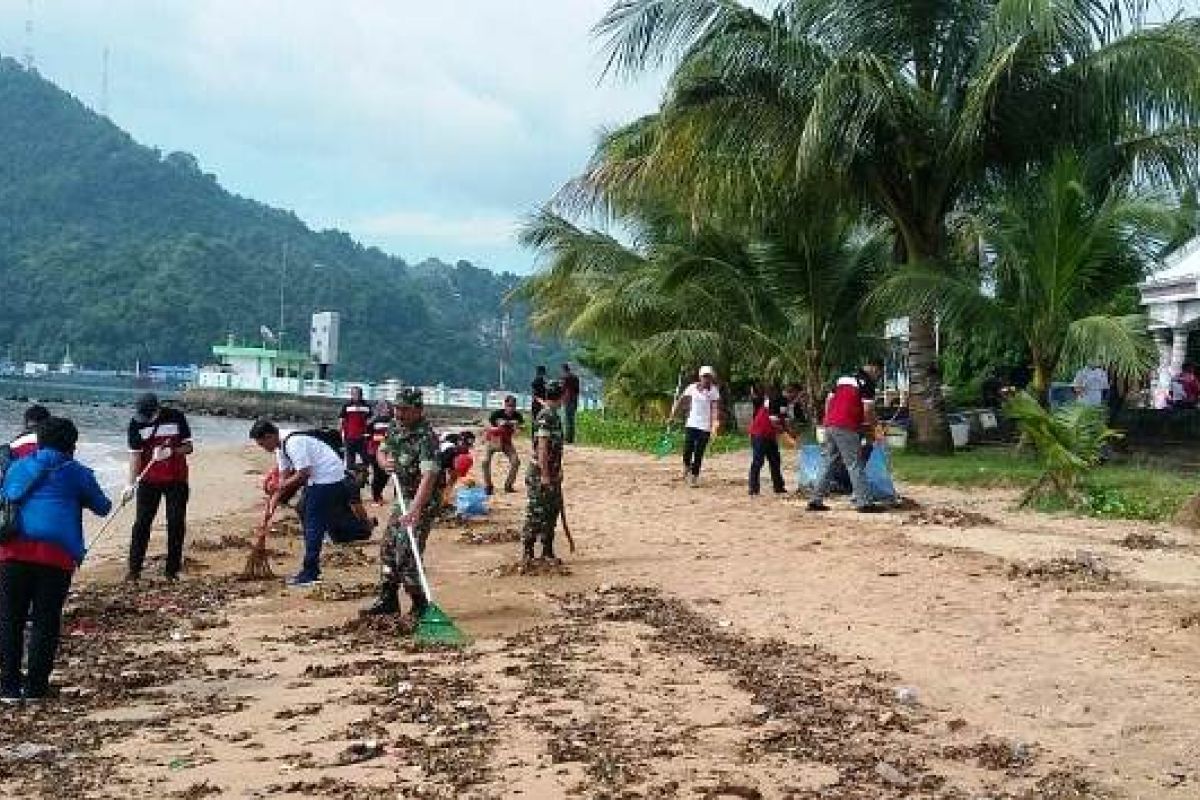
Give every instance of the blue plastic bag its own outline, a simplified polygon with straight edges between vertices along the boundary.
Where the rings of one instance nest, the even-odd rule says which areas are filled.
[[[898,498],[894,483],[890,471],[890,465],[886,447],[881,444],[876,444],[872,449],[864,471],[865,480],[868,498],[869,502],[895,502]]]
[[[814,444],[805,444],[798,449],[796,471],[796,483],[798,487],[807,491],[814,490],[822,472],[823,460],[821,446]]]
[[[479,517],[488,515],[486,490],[481,487],[462,487],[456,490],[455,498],[457,514],[462,517]]]

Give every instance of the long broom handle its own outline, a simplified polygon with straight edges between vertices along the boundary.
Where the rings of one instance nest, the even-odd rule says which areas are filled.
[[[432,603],[433,599],[413,529],[411,525],[406,525],[405,530],[409,541],[410,547],[417,569],[419,580],[427,602]],[[397,475],[393,472],[392,480],[398,504],[403,516],[408,514],[407,504]]]
[[[90,552],[107,531],[120,512],[129,503],[123,496],[121,501],[105,520],[98,531],[94,534],[91,540],[86,547],[85,552]],[[151,460],[143,469],[132,484],[136,488],[142,481],[150,469],[156,462]]]

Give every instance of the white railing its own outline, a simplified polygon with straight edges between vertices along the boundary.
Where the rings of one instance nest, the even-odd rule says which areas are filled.
[[[403,387],[398,381],[388,381],[378,384],[349,381],[309,380],[294,378],[252,377],[220,372],[201,371],[195,385],[200,388],[288,394],[317,397],[348,398],[351,387],[360,387],[365,400],[371,402],[384,399],[394,402]],[[426,405],[484,409],[494,409],[502,407],[504,399],[509,395],[516,396],[519,408],[530,408],[530,394],[496,390],[484,391],[462,388],[453,388],[440,385],[420,387]],[[602,405],[598,398],[585,396],[580,398],[579,407],[583,409],[599,409]]]

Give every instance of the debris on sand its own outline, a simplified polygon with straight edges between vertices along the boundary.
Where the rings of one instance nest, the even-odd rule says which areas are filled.
[[[1172,543],[1166,541],[1151,533],[1134,532],[1129,534],[1120,541],[1120,545],[1128,549],[1141,550],[1168,549],[1174,546]]]
[[[921,509],[908,515],[904,520],[905,524],[910,524],[924,526],[930,525],[947,527],[966,528],[992,526],[996,524],[995,520],[984,514],[965,510],[950,506],[935,506]]]
[[[375,595],[379,591],[376,583],[362,582],[354,584],[335,583],[323,584],[316,587],[306,595],[309,599],[326,602],[339,602],[360,599]]]
[[[490,574],[496,577],[510,577],[514,576],[531,577],[565,577],[572,574],[570,568],[557,559],[549,560],[536,558],[530,561],[506,564],[492,570]]]
[[[521,532],[519,528],[511,526],[504,527],[471,528],[464,529],[458,537],[458,541],[463,544],[474,545],[511,544],[521,541]]]
[[[385,752],[383,747],[377,740],[369,739],[364,741],[354,742],[339,754],[335,763],[340,766],[355,764],[380,757]]]
[[[1036,583],[1049,582],[1057,583],[1068,589],[1080,589],[1113,588],[1119,585],[1116,579],[1117,575],[1093,552],[1080,549],[1073,557],[1061,557],[1046,561],[1011,565],[1008,574],[1010,579],[1028,579]]]
[[[1185,629],[1194,628],[1200,628],[1200,610],[1186,615],[1180,619],[1180,627]]]

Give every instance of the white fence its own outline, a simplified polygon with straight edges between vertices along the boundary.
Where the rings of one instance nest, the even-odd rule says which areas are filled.
[[[309,380],[293,378],[254,378],[227,373],[201,371],[195,384],[201,388],[276,393],[319,397],[348,398],[351,387],[356,386],[362,389],[364,399],[370,402],[385,399],[394,402],[403,386],[398,380],[375,384],[347,381]],[[531,398],[529,394],[496,390],[485,391],[439,386],[420,386],[426,405],[470,408],[493,409],[502,407],[505,396],[514,395],[517,399],[518,407],[529,408]],[[579,402],[580,409],[598,409],[602,404],[597,397],[582,396]]]

